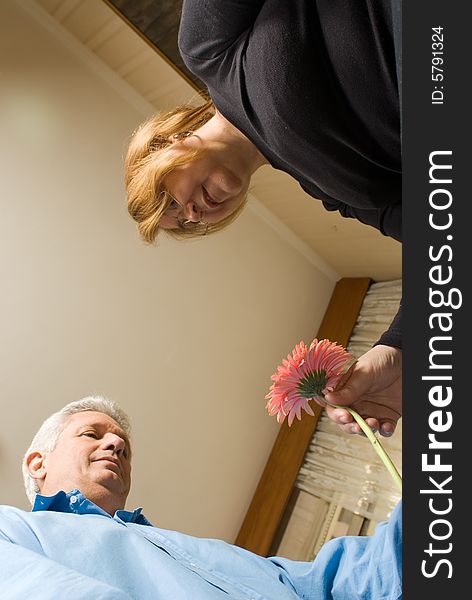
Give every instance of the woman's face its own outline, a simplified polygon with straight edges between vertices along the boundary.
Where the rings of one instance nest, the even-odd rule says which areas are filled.
[[[185,220],[210,224],[217,223],[234,212],[244,200],[250,183],[250,172],[241,167],[236,160],[232,160],[231,154],[222,144],[209,144],[204,154],[195,160],[183,166],[177,167],[164,178],[164,187],[174,199],[161,219],[160,226],[166,229],[176,228]],[[191,148],[202,148],[201,143],[195,135],[183,142],[175,144],[171,152],[183,152]]]

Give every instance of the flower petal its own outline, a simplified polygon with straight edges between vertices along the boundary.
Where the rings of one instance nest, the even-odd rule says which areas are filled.
[[[301,419],[302,410],[313,416],[314,412],[308,401],[313,398],[323,398],[322,390],[327,387],[335,387],[341,378],[345,365],[352,357],[342,346],[327,339],[319,340],[315,338],[308,348],[303,341],[297,344],[291,354],[282,360],[282,364],[278,366],[276,371],[271,377],[272,384],[266,397],[267,402],[266,407],[271,416],[277,414],[277,419],[280,424],[288,415],[288,425],[292,424],[295,417]]]

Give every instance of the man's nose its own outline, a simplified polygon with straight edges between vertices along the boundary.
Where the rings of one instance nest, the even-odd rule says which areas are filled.
[[[120,455],[124,452],[126,445],[124,440],[119,436],[112,433],[105,434],[103,441],[103,445],[104,449],[111,450],[118,455]]]

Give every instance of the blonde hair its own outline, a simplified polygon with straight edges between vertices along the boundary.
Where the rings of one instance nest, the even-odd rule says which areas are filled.
[[[178,155],[168,151],[172,143],[172,138],[186,132],[194,132],[213,117],[216,109],[212,101],[208,101],[197,107],[190,105],[182,105],[169,112],[157,114],[141,124],[132,135],[126,155],[124,169],[127,194],[128,211],[137,224],[141,238],[148,243],[154,242],[159,232],[159,222],[173,199],[164,188],[163,179],[174,169],[195,160],[204,154],[204,150],[192,150]],[[190,230],[179,228],[166,229],[166,233],[178,239],[201,236],[221,230],[233,221],[241,212],[245,204],[245,199],[234,212],[220,221]]]

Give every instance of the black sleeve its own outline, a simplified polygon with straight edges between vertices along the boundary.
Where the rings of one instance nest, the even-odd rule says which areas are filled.
[[[381,344],[397,348],[402,349],[402,340],[401,319],[402,307],[400,302],[400,307],[397,313],[388,330],[384,332],[378,341],[373,346]]]
[[[179,32],[179,49],[185,63],[187,59],[200,60],[210,60],[217,57],[230,47],[233,42],[246,32],[251,29],[265,0],[184,0],[182,10]]]
[[[383,207],[374,209],[363,209],[346,205],[340,202],[323,200],[323,204],[326,209],[331,211],[338,210],[343,217],[350,218],[354,218],[365,224],[370,225],[378,229],[381,233],[398,241],[402,242],[402,206],[401,202]]]

